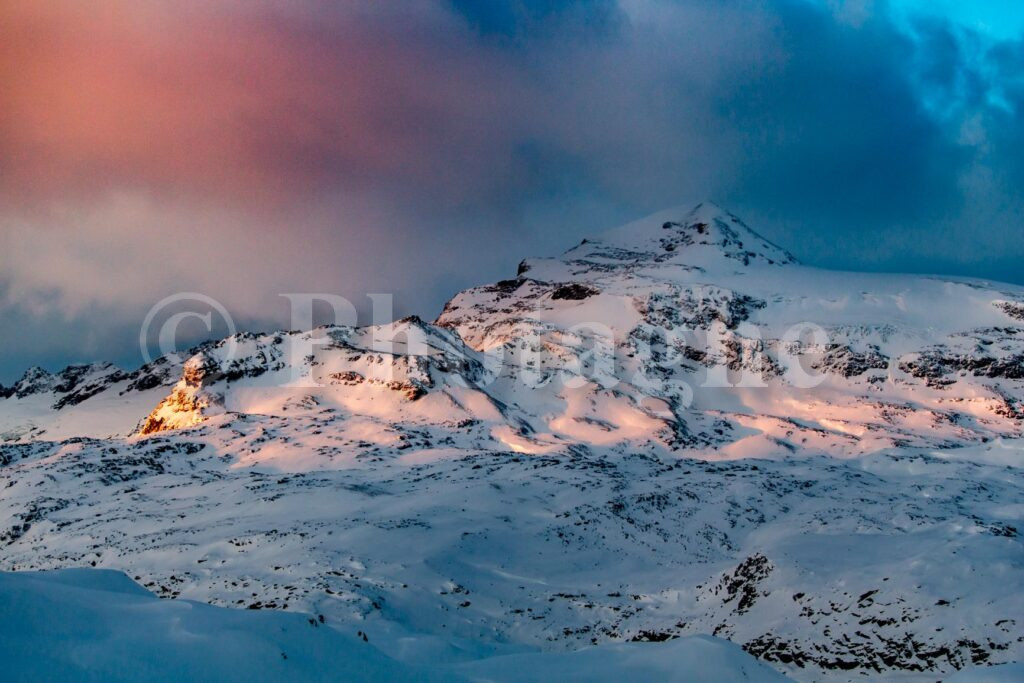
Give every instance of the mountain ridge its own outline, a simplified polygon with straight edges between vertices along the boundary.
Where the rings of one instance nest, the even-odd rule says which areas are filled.
[[[249,410],[237,395],[307,384],[324,404],[346,405],[346,395],[380,393],[398,415],[419,400],[450,405],[457,418],[491,422],[490,438],[501,444],[547,452],[578,439],[606,442],[608,434],[656,441],[669,450],[727,448],[753,429],[761,433],[749,446],[780,453],[817,440],[817,451],[854,454],[900,444],[946,446],[1021,435],[1022,393],[1016,383],[1024,374],[1024,331],[1017,327],[1016,306],[1024,310],[1024,289],[918,276],[834,273],[804,266],[715,204],[703,203],[690,210],[662,212],[586,241],[558,258],[526,260],[517,277],[455,294],[432,324],[413,317],[371,328],[324,327],[308,332],[244,333],[200,346],[179,366],[166,357],[128,374],[108,364],[74,365],[54,375],[33,368],[10,391],[0,407],[52,394],[51,416],[106,398],[145,395],[172,389],[120,430],[145,434],[197,425],[208,415]],[[544,404],[563,403],[561,415],[538,420],[530,392]],[[7,420],[8,433],[38,436],[46,432]],[[824,338],[786,337],[809,322]],[[956,319],[942,319],[936,312],[939,302],[956,303]],[[836,415],[825,421],[814,418],[820,395]],[[765,408],[782,395],[791,405],[790,415]],[[567,381],[579,384],[587,398],[554,385]],[[795,376],[816,385],[805,390],[789,385]],[[587,347],[600,334],[600,354]],[[928,414],[928,425],[908,424]],[[858,420],[853,407],[870,414]],[[483,413],[465,407],[477,401]]]

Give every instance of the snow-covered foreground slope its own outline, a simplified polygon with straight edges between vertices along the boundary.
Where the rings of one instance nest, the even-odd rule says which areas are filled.
[[[21,570],[86,565],[122,569],[158,594],[227,606],[323,613],[329,626],[367,633],[372,643],[400,662],[463,662],[536,650],[566,653],[587,646],[681,639],[705,633],[726,638],[796,679],[935,678],[970,667],[1020,660],[1024,649],[1024,568],[1018,531],[1024,514],[1024,289],[1002,284],[928,277],[827,272],[806,267],[719,208],[706,205],[649,218],[585,242],[557,259],[524,260],[516,278],[457,294],[434,324],[411,318],[383,326],[240,335],[205,345],[182,365],[166,357],[129,374],[105,365],[75,366],[55,375],[31,370],[0,402],[0,568]]]
[[[161,601],[119,572],[76,569],[37,573],[0,573],[0,650],[4,681],[127,681],[168,680],[215,681],[306,680],[310,681],[411,679],[414,671],[391,660],[360,640],[325,627],[301,614],[232,611],[187,601]]]
[[[528,681],[561,680],[618,681],[634,676],[669,680],[731,683],[740,680],[766,683],[784,678],[731,644],[715,638],[695,637],[668,644],[632,644],[589,649],[568,655],[533,653],[479,660],[446,667],[409,666],[390,659],[362,639],[343,635],[310,615],[230,610],[182,600],[160,601],[119,572],[78,569],[39,573],[0,573],[0,653],[4,681],[142,681],[165,680],[212,681],[434,681]]]
[[[922,450],[841,460],[820,457],[712,462],[609,451],[564,457],[484,452],[417,462],[415,457],[370,458],[337,469],[326,454],[315,469],[308,454],[301,469],[280,467],[302,434],[324,428],[313,420],[239,418],[181,436],[7,446],[2,452],[0,519],[5,519],[3,566],[11,570],[94,565],[121,569],[158,594],[241,608],[287,609],[325,615],[328,624],[352,634],[360,630],[390,655],[406,661],[453,661],[522,646],[562,652],[593,644],[653,640],[708,633],[732,640],[798,679],[923,671],[936,675],[974,665],[1021,660],[1024,584],[1018,531],[1024,511],[1024,469],[972,460],[1021,460],[1020,444],[998,445],[975,458],[955,459]],[[245,464],[257,460],[263,447],[272,452],[271,464]]]

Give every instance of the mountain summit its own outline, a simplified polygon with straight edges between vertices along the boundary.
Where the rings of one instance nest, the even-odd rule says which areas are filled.
[[[796,263],[796,259],[786,251],[773,244],[752,230],[736,216],[712,202],[705,202],[689,209],[679,207],[661,212],[640,220],[603,233],[588,241],[624,249],[634,249],[639,252],[655,254],[655,258],[693,265],[702,265],[720,256],[736,262],[728,265],[734,267],[738,264],[777,265]]]

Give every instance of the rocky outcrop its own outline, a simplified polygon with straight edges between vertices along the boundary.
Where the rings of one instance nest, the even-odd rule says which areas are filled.
[[[911,355],[900,362],[900,369],[915,377],[923,379],[932,385],[943,386],[957,381],[952,377],[958,373],[968,373],[977,377],[1000,378],[1015,380],[1024,379],[1024,353],[1019,353],[1000,358],[985,355],[973,356],[951,354],[941,348]]]
[[[817,369],[846,378],[850,378],[860,376],[872,370],[886,370],[889,366],[889,358],[880,352],[877,346],[870,346],[867,350],[859,352],[854,350],[847,345],[835,344],[829,344],[821,360],[814,365]]]
[[[997,300],[992,303],[997,308],[1013,319],[1020,321],[1024,321],[1024,302]]]
[[[186,428],[199,424],[212,412],[223,412],[223,395],[218,391],[209,389],[208,385],[214,384],[225,377],[217,359],[205,353],[199,353],[189,359],[184,365],[181,379],[171,392],[139,425],[138,434],[147,435],[170,429]]]

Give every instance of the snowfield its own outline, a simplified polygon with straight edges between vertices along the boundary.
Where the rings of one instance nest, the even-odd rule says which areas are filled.
[[[619,681],[631,676],[676,681],[771,683],[785,678],[726,641],[704,636],[680,639],[667,646],[633,643],[585,649],[566,655],[539,652],[503,656],[438,667],[404,665],[388,658],[361,638],[342,635],[313,616],[290,613],[229,610],[184,600],[160,601],[118,571],[73,569],[50,572],[0,573],[0,625],[5,681],[140,681],[163,680],[215,681],[385,681],[389,680],[444,681],[549,681],[558,680]]]
[[[15,598],[29,587],[81,613],[129,607],[88,592],[99,588],[145,605],[154,636],[140,649],[181,653],[165,632],[183,606],[202,615],[196,659],[228,654],[202,643],[225,624],[238,624],[238,647],[297,653],[258,671],[316,679],[320,667],[351,651],[368,678],[436,674],[488,681],[643,676],[692,680],[772,680],[771,668],[796,680],[938,680],[1024,659],[1024,564],[1019,533],[1024,509],[1024,288],[972,280],[830,272],[803,266],[720,208],[705,205],[664,213],[586,241],[559,258],[524,260],[516,278],[458,293],[433,324],[414,317],[383,326],[239,335],[203,345],[182,364],[165,357],[130,373],[103,364],[29,373],[0,399],[0,558],[5,616],[28,609]],[[167,601],[157,601],[108,572],[21,574],[68,567],[116,568]],[[88,641],[94,632],[70,627],[59,638]],[[1008,681],[1019,668],[990,669]]]

